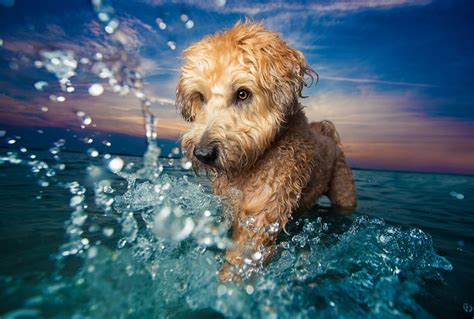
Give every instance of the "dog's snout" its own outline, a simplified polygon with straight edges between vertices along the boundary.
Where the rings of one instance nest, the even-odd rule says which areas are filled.
[[[210,165],[214,163],[217,158],[218,152],[217,147],[214,145],[199,145],[194,148],[193,154],[198,160],[206,164]]]

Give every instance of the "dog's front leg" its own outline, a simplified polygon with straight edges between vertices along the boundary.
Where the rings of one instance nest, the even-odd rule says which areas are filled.
[[[236,216],[232,230],[233,234],[233,247],[226,251],[225,259],[225,263],[219,275],[222,281],[232,280],[237,281],[250,277],[256,271],[262,267],[270,259],[274,252],[273,246],[280,231],[284,225],[280,225],[276,218],[264,212],[252,213],[245,211]]]

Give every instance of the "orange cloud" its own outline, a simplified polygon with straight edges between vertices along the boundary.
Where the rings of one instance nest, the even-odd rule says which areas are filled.
[[[324,119],[333,121],[340,132],[349,159],[358,167],[428,171],[445,171],[474,173],[474,157],[472,124],[448,118],[438,118],[430,117],[420,112],[410,111],[416,108],[418,110],[428,107],[430,102],[415,92],[409,91],[390,93],[384,93],[363,88],[353,94],[337,91],[322,92],[308,100],[306,111],[310,119],[317,121]]]

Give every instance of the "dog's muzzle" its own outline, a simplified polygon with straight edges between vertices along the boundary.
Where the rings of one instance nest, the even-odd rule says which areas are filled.
[[[216,160],[218,155],[218,151],[216,146],[214,145],[197,145],[194,149],[193,154],[198,160],[205,164],[210,165],[214,164]]]

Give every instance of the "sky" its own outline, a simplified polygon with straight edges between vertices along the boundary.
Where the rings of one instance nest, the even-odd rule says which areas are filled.
[[[143,91],[153,99],[152,110],[158,119],[157,133],[162,144],[173,145],[187,126],[175,110],[174,101],[182,50],[203,37],[230,27],[238,20],[248,17],[281,34],[289,45],[303,52],[308,62],[319,73],[320,81],[304,91],[305,111],[311,121],[332,120],[339,130],[347,157],[352,166],[360,168],[474,174],[474,36],[474,3],[470,1],[417,0],[301,1],[189,1],[131,0],[104,1],[100,11],[87,0],[62,1],[58,0],[30,1],[0,0],[0,142],[3,147],[13,138],[18,141],[12,146],[48,148],[56,139],[65,138],[69,149],[81,150],[93,146],[103,152],[142,154],[145,147],[143,118],[139,101],[133,92],[126,95],[114,93],[107,77],[98,75],[98,69],[105,64],[116,71],[133,70],[140,72],[144,80]],[[46,69],[44,52],[69,51],[75,59],[88,58],[88,63],[78,63],[70,80],[75,92],[63,92],[57,76]],[[108,34],[99,12],[108,14],[107,19],[116,19],[119,28]],[[99,96],[91,96],[88,91],[91,85],[101,83],[106,90]],[[40,80],[48,83],[46,90],[36,90],[35,85]],[[89,125],[84,125],[85,115],[93,119]],[[57,101],[58,96],[64,97],[65,101]]]

